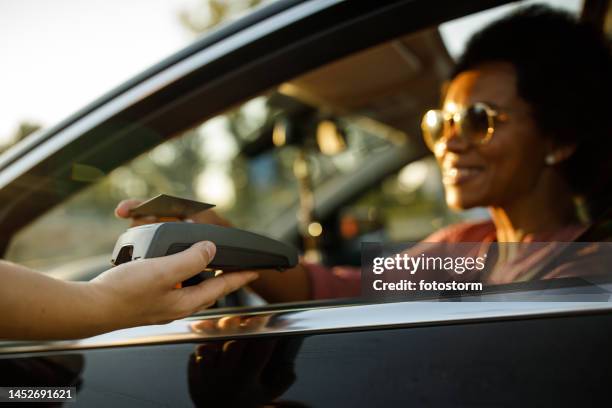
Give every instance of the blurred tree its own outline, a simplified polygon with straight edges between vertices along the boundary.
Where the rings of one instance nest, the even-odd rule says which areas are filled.
[[[209,160],[203,153],[203,142],[207,135],[201,126],[184,133],[170,142],[165,142],[162,154],[156,149],[125,166],[100,185],[96,194],[91,194],[90,198],[96,201],[98,209],[101,202],[115,203],[117,199],[130,196],[149,197],[163,192],[197,199],[194,183],[198,175],[204,171]],[[246,12],[251,8],[262,3],[266,0],[200,0],[191,7],[183,9],[178,16],[179,23],[194,36],[206,32],[223,22]],[[228,130],[237,140],[241,136],[235,131],[245,120],[240,113],[240,108],[226,114]],[[82,202],[78,204],[83,208],[89,208]],[[242,141],[238,140],[240,146]]]
[[[211,29],[221,23],[243,13],[248,10],[265,2],[265,0],[202,0],[194,6],[179,13],[179,18],[184,27],[193,33],[198,35]]]
[[[18,124],[17,129],[13,135],[9,138],[9,142],[4,145],[0,145],[0,154],[16,143],[22,140],[29,135],[40,129],[42,127],[38,124],[33,122],[28,121],[24,121]]]
[[[42,127],[38,124],[33,122],[25,121],[19,124],[17,131],[15,135],[15,142],[17,142],[23,139],[34,132],[40,129]]]

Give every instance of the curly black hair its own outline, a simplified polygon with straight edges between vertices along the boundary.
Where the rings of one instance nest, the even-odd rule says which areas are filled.
[[[558,167],[573,190],[586,198],[595,214],[600,211],[595,207],[609,206],[612,188],[612,104],[612,55],[609,41],[601,31],[586,23],[578,21],[569,14],[543,5],[535,5],[521,9],[489,25],[474,35],[454,68],[451,79],[463,71],[472,69],[486,62],[507,62],[514,66],[517,77],[517,92],[532,108],[535,121],[542,134],[562,144],[573,144],[577,146],[573,155]]]

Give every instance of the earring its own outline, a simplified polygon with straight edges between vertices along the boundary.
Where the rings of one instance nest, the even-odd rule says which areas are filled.
[[[557,160],[554,154],[552,153],[550,153],[545,156],[545,162],[546,164],[551,166],[557,163]]]

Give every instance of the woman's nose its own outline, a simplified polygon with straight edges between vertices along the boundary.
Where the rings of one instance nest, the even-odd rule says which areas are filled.
[[[464,136],[460,134],[460,131],[456,123],[450,123],[447,129],[447,133],[441,142],[438,149],[441,155],[446,151],[455,152],[463,152],[467,150],[470,146],[469,142]]]

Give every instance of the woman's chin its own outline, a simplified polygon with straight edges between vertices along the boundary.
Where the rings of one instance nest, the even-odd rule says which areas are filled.
[[[467,194],[461,191],[457,191],[457,189],[447,188],[445,194],[447,206],[451,209],[459,211],[470,209],[476,207],[481,207],[486,205],[481,198],[471,194]]]

